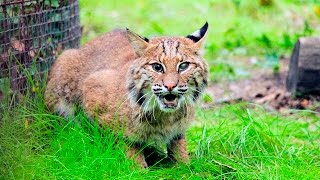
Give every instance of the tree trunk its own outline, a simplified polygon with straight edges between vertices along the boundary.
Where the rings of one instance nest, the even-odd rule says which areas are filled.
[[[320,93],[320,37],[305,37],[299,39],[295,45],[291,58],[289,68],[287,79],[287,90],[293,93],[301,94],[310,93]]]

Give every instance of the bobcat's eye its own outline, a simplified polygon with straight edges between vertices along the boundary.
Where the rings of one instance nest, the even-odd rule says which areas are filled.
[[[158,63],[153,63],[152,66],[153,70],[157,71],[155,72],[159,72],[163,73],[164,71],[164,69],[162,65]]]
[[[185,63],[181,63],[179,66],[179,67],[178,71],[181,72],[186,70],[189,66],[189,62],[183,62]]]

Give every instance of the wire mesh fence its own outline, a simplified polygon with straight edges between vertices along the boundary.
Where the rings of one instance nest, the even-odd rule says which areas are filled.
[[[34,82],[42,78],[54,61],[57,56],[63,49],[74,48],[78,47],[80,43],[79,7],[78,0],[0,0],[0,99],[5,96],[16,92],[23,93],[28,88],[27,83],[29,80]]]

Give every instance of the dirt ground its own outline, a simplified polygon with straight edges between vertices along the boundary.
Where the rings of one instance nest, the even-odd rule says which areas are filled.
[[[212,98],[215,104],[230,103],[241,101],[246,101],[261,105],[263,105],[267,110],[274,111],[279,111],[282,113],[289,113],[291,109],[308,110],[313,111],[320,114],[320,94],[306,95],[298,97],[295,97],[290,93],[286,91],[286,79],[288,71],[288,67],[289,59],[282,59],[280,62],[280,68],[278,73],[274,73],[271,69],[262,69],[251,71],[249,79],[243,79],[236,81],[225,83],[218,83],[210,85],[207,92]]]

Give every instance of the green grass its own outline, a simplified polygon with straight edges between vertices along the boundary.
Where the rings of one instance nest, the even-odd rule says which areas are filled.
[[[0,129],[0,149],[1,153],[0,160],[0,173],[3,179],[137,179],[162,179],[222,179],[226,178],[249,179],[316,179],[320,174],[320,128],[317,116],[309,112],[300,112],[288,117],[283,117],[279,115],[266,112],[260,107],[252,104],[242,103],[204,110],[198,108],[195,122],[187,132],[188,142],[188,148],[191,154],[191,163],[187,165],[180,164],[164,166],[160,165],[144,170],[139,169],[129,160],[125,156],[125,147],[121,135],[115,135],[106,128],[102,128],[88,120],[82,111],[73,119],[65,119],[48,113],[40,97],[32,102],[27,102],[9,112],[3,114]]]
[[[12,99],[1,102],[0,111],[0,179],[317,179],[320,175],[320,132],[319,115],[308,111],[294,111],[291,115],[285,116],[265,111],[262,107],[245,102],[206,109],[197,108],[195,121],[187,133],[188,147],[192,161],[189,165],[177,164],[159,164],[147,169],[141,170],[130,160],[125,157],[125,145],[120,134],[114,134],[106,128],[102,128],[88,120],[81,110],[74,118],[67,119],[48,113],[43,101],[44,84],[30,81],[30,90],[17,107],[4,109]],[[319,35],[319,19],[311,9],[319,1],[279,0],[271,7],[260,7],[256,1],[242,0],[219,1],[215,0],[198,2],[194,1],[127,1],[81,0],[81,22],[84,27],[82,43],[116,27],[128,27],[134,31],[146,36],[167,35],[186,35],[197,29],[207,20],[211,26],[205,49],[205,55],[210,66],[211,82],[218,82],[246,77],[251,67],[244,67],[236,60],[250,56],[258,57],[261,67],[268,63],[268,59],[289,53],[296,39],[302,35]],[[295,17],[297,21],[293,21],[291,17]]]

